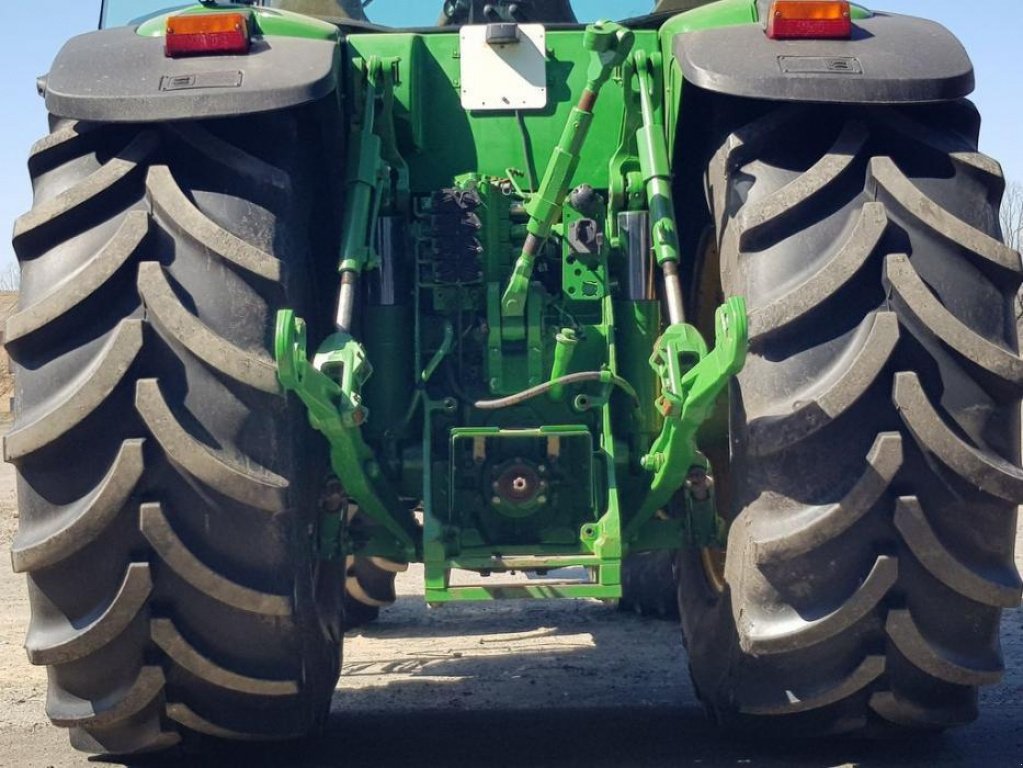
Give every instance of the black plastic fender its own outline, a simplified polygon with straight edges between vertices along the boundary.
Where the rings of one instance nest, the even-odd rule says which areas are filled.
[[[284,109],[320,99],[339,87],[340,51],[338,42],[284,37],[256,38],[248,55],[206,56],[171,59],[164,55],[164,38],[141,37],[132,28],[118,28],[83,34],[72,39],[61,49],[43,85],[48,112],[61,117],[91,121],[134,123],[231,116]]]
[[[673,39],[673,50],[687,81],[709,91],[743,97],[781,101],[896,104],[947,101],[964,97],[972,93],[975,83],[972,62],[959,40],[943,26],[928,20],[893,14],[877,13],[871,18],[855,21],[852,40],[772,40],[767,37],[761,24],[753,24],[680,33]]]

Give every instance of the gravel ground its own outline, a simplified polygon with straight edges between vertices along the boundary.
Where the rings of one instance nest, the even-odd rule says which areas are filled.
[[[1023,612],[1008,613],[1002,627],[1007,673],[1001,685],[983,693],[981,720],[969,728],[931,739],[886,743],[829,742],[774,746],[721,739],[704,717],[689,684],[676,625],[616,612],[600,603],[585,601],[503,603],[427,610],[420,599],[422,571],[413,569],[399,580],[399,604],[385,612],[378,623],[347,638],[343,676],[337,692],[327,733],[308,743],[275,748],[243,746],[220,751],[201,761],[184,755],[161,763],[176,766],[285,766],[325,768],[412,766],[460,767],[633,766],[735,766],[803,768],[974,766],[988,768],[1023,767]],[[65,733],[48,725],[45,718],[45,672],[28,664],[21,646],[29,617],[24,581],[11,572],[7,551],[16,523],[14,475],[10,465],[0,465],[0,680],[0,768],[66,768],[89,765],[89,759],[69,748]],[[1018,563],[1023,567],[1023,534],[1017,540]]]

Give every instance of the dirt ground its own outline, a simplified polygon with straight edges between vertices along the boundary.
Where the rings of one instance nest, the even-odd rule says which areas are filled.
[[[421,571],[402,576],[399,602],[373,626],[346,639],[345,662],[327,733],[313,742],[285,747],[241,746],[204,759],[178,757],[170,765],[320,768],[437,766],[542,767],[660,766],[828,768],[966,766],[1023,767],[1023,611],[1008,613],[1002,628],[1007,674],[1001,685],[983,693],[981,720],[972,727],[927,740],[882,744],[831,741],[793,747],[773,747],[721,739],[701,713],[686,674],[676,625],[622,614],[596,602],[506,603],[427,610],[420,599]],[[16,522],[13,468],[0,464],[0,691],[0,768],[66,768],[89,765],[89,759],[70,750],[65,733],[48,725],[44,716],[46,672],[27,663],[22,645],[29,615],[24,580],[12,574],[7,553]],[[1023,535],[1018,542],[1019,564],[1023,567]]]

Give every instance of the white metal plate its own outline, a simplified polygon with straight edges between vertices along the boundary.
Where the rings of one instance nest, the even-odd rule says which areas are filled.
[[[469,25],[461,27],[460,35],[461,77],[461,101],[463,109],[479,111],[537,110],[546,108],[548,101],[546,62],[546,30],[542,24],[519,24],[520,39],[516,44],[489,45],[486,40],[487,25]]]

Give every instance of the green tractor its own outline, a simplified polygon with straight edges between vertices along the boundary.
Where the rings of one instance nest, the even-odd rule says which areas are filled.
[[[30,152],[34,207],[14,225],[24,289],[5,336],[16,370],[16,417],[3,449],[19,473],[20,530],[12,548],[14,569],[27,575],[32,609],[27,656],[50,672],[46,713],[82,750],[119,755],[161,750],[188,738],[294,739],[322,725],[338,680],[343,634],[394,600],[395,573],[422,562],[428,604],[513,598],[590,598],[680,617],[696,692],[719,724],[746,732],[801,735],[941,730],[976,718],[979,687],[1000,679],[1000,612],[1020,604],[1021,582],[1012,562],[1018,505],[1023,499],[1019,415],[1023,377],[1014,304],[1023,266],[999,236],[1000,166],[978,152],[972,64],[958,41],[938,24],[833,0],[662,0],[643,17],[581,25],[567,0],[446,0],[435,27],[395,30],[374,25],[358,0],[277,0],[188,6],[107,0],[101,30],[69,41],[40,85],[53,128]]]

